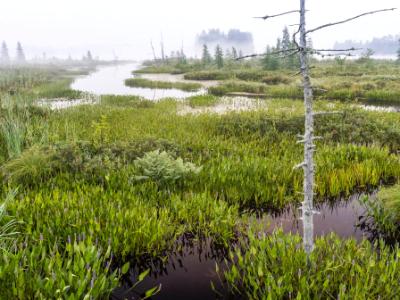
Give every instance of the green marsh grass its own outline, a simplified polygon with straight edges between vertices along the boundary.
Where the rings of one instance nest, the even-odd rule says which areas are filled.
[[[186,99],[190,107],[197,107],[212,106],[218,103],[219,99],[218,97],[211,95],[207,94],[205,95],[199,95],[190,97]]]
[[[309,265],[307,265],[306,255],[302,247],[301,237],[297,235],[286,235],[281,232],[276,232],[271,235],[250,232],[246,236],[248,241],[244,242],[241,250],[232,251],[230,255],[233,263],[224,273],[229,289],[234,295],[252,299],[378,299],[382,297],[397,299],[400,292],[398,281],[400,275],[399,248],[390,249],[381,242],[374,246],[379,246],[378,252],[367,239],[358,244],[354,239],[342,240],[333,234],[316,240],[315,249],[311,255]]]
[[[377,193],[375,197],[366,197],[364,200],[364,204],[367,210],[366,225],[371,226],[374,232],[378,236],[382,236],[390,242],[394,242],[400,240],[400,185],[398,184],[390,187],[384,187]]]
[[[125,80],[125,85],[132,87],[152,88],[155,89],[177,89],[185,91],[195,91],[199,90],[202,86],[201,84],[197,83],[178,82],[156,81],[146,79],[142,78],[130,78]]]
[[[302,190],[302,171],[293,171],[293,166],[301,161],[302,149],[296,141],[304,126],[302,101],[293,100],[299,91],[297,79],[285,84],[288,74],[284,72],[244,71],[244,63],[232,66],[246,89],[262,89],[286,99],[265,99],[265,107],[257,111],[222,114],[177,115],[180,101],[166,99],[155,103],[131,96],[104,96],[100,104],[50,111],[27,103],[41,93],[50,97],[57,95],[67,97],[65,73],[61,72],[51,80],[23,83],[16,94],[2,99],[0,123],[7,124],[7,114],[25,129],[18,155],[9,155],[7,138],[0,137],[0,191],[3,195],[11,188],[20,187],[18,196],[7,205],[7,213],[20,223],[15,252],[2,258],[0,298],[10,299],[26,297],[52,298],[56,292],[63,298],[80,299],[84,297],[105,298],[117,285],[121,274],[106,267],[112,256],[114,264],[123,265],[128,260],[165,259],[183,235],[198,239],[206,238],[227,248],[243,234],[248,224],[242,214],[244,210],[282,209],[288,205],[296,205],[300,200],[298,192]],[[236,260],[226,275],[232,291],[240,290],[249,298],[260,299],[269,292],[278,300],[300,295],[307,299],[330,297],[373,298],[379,294],[393,298],[397,295],[399,271],[397,247],[391,252],[382,243],[380,257],[369,242],[344,241],[332,236],[318,240],[314,261],[320,262],[307,271],[299,237],[276,234],[269,237],[250,235],[247,239],[248,251],[239,252],[242,258]],[[315,134],[324,137],[317,144],[316,201],[323,201],[400,179],[400,120],[397,113],[369,112],[351,108],[347,102],[315,100],[316,111],[341,111],[340,114],[316,116]],[[317,86],[325,87],[324,74],[334,74],[331,84],[342,89],[360,90],[364,93],[387,89],[396,90],[397,83],[361,66],[349,64],[340,69],[322,63]],[[166,152],[171,162],[189,163],[203,168],[161,189],[157,177],[145,175],[136,162],[153,151]],[[188,99],[189,106],[213,105],[218,97],[206,95]],[[360,79],[353,85],[345,85],[349,75]],[[382,65],[382,70],[399,74],[391,67]],[[164,166],[156,160],[155,171]],[[269,75],[268,85],[260,81]],[[94,269],[99,281],[92,281]],[[202,70],[198,65],[189,70]],[[78,276],[69,279],[72,271]],[[136,180],[143,175],[147,180]]]

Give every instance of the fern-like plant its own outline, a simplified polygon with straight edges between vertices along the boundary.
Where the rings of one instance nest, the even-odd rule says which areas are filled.
[[[155,151],[148,152],[141,158],[135,160],[135,166],[137,170],[137,174],[134,178],[138,181],[149,180],[156,182],[159,187],[168,189],[172,186],[191,176],[198,174],[201,170],[201,168],[190,162],[184,162],[182,158],[174,159],[171,155],[164,151],[155,150]]]

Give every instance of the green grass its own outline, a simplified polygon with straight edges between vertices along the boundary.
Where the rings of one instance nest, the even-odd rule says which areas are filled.
[[[33,92],[36,98],[43,99],[41,98],[50,99],[64,98],[69,99],[78,99],[82,98],[82,92],[70,89],[70,85],[73,80],[71,79],[65,79],[53,82],[45,84],[33,90]]]
[[[208,90],[212,95],[221,96],[231,93],[234,93],[238,92],[243,93],[264,94],[266,95],[268,88],[269,87],[265,84],[261,83],[257,83],[242,81],[228,81],[220,84],[216,86],[210,87]]]
[[[206,94],[207,95],[203,95],[193,96],[186,99],[188,102],[189,106],[194,107],[192,108],[197,107],[212,106],[218,103],[219,99],[219,98],[212,95]]]
[[[130,87],[141,87],[145,88],[162,89],[177,89],[185,91],[195,91],[199,90],[202,86],[201,84],[197,83],[176,82],[154,81],[146,79],[140,78],[131,78],[125,80],[125,85],[126,85]]]
[[[375,197],[367,197],[364,201],[367,211],[367,217],[366,221],[367,225],[371,226],[376,235],[385,237],[387,239],[392,242],[398,241],[400,238],[400,185],[398,184],[391,187],[385,187],[380,190]]]

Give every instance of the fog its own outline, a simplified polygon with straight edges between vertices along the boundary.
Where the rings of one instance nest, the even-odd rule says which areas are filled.
[[[0,8],[0,41],[6,41],[11,55],[14,56],[17,41],[22,42],[27,58],[40,57],[45,52],[48,57],[56,56],[66,58],[69,54],[74,58],[80,58],[88,50],[103,59],[111,59],[115,56],[121,59],[143,59],[152,57],[151,40],[158,52],[162,36],[166,53],[183,48],[187,55],[196,55],[195,36],[205,30],[217,28],[225,32],[234,29],[253,33],[255,50],[260,52],[269,44],[274,44],[284,25],[290,25],[298,22],[296,14],[264,21],[252,17],[277,13],[298,8],[298,0],[263,1],[259,0],[239,1],[235,0],[201,1],[185,0],[148,0],[144,1],[124,0],[105,1],[101,0],[2,0]],[[331,47],[337,41],[354,40],[361,41],[370,40],[374,37],[399,34],[400,30],[400,10],[379,14],[362,18],[351,23],[324,30],[313,35],[314,47]],[[353,16],[365,11],[400,6],[398,0],[365,1],[325,0],[308,0],[308,26],[311,27]]]

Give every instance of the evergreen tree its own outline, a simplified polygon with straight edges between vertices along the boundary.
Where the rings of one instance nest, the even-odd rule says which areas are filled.
[[[312,39],[313,38],[309,37],[307,39],[307,48],[312,49],[314,48]]]
[[[182,48],[179,53],[178,51],[179,55],[179,63],[182,64],[187,64],[187,59],[185,54]]]
[[[236,48],[234,47],[232,47],[232,55],[233,59],[237,59],[238,58],[238,54]]]
[[[284,28],[282,32],[282,39],[280,40],[278,39],[276,52],[277,51],[287,51],[295,48],[295,46],[292,41],[287,27],[284,27]],[[292,54],[289,52],[283,52],[281,56],[285,56],[283,60],[282,61],[283,67],[290,69],[291,69],[299,67],[299,59],[298,55],[294,54]]]
[[[4,40],[2,43],[1,53],[0,62],[4,64],[5,64],[9,63],[10,59],[9,57],[8,48]]]
[[[204,65],[207,65],[211,63],[212,59],[207,46],[205,43],[203,46],[202,59],[202,61]]]
[[[222,68],[224,64],[223,52],[221,47],[218,45],[217,44],[215,51],[215,61],[216,63],[218,68]]]
[[[397,51],[397,62],[400,63],[400,38],[399,40],[399,47]]]
[[[276,51],[277,50],[268,46],[267,45],[266,54],[263,59],[263,63],[264,69],[269,70],[277,70],[279,67],[279,58],[274,54],[272,53]]]
[[[17,43],[16,57],[16,61],[19,63],[24,63],[26,59],[25,60],[25,56],[24,51],[20,42]]]
[[[276,47],[276,51],[281,51],[282,49],[282,42],[280,38],[277,39]]]
[[[286,51],[292,48],[292,44],[289,33],[288,28],[285,26],[283,30],[282,39],[282,43],[281,41],[282,46],[282,50]]]
[[[93,58],[90,50],[89,52],[88,50],[86,58],[88,61],[93,61]]]
[[[230,49],[226,49],[225,54],[226,59],[231,60],[233,57],[231,52]]]

